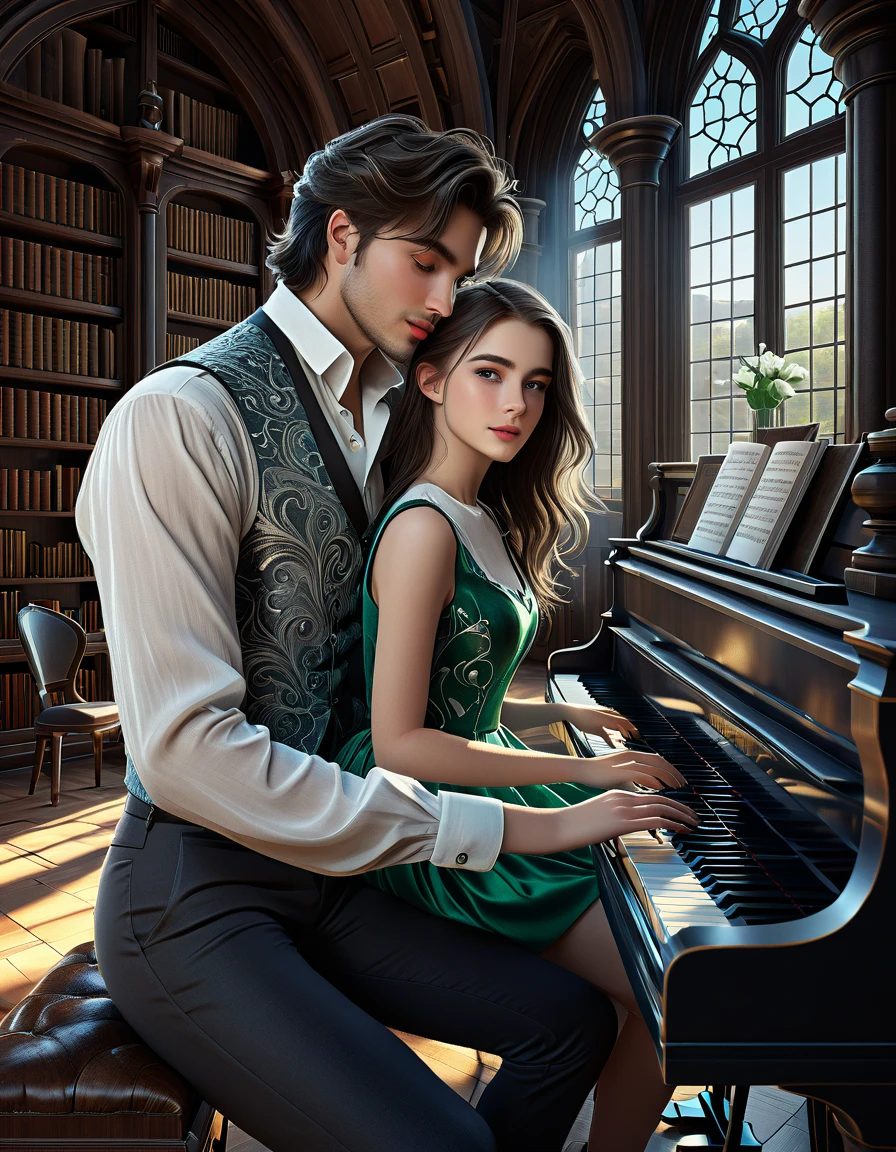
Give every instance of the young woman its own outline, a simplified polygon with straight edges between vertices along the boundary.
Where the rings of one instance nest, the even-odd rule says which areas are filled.
[[[510,731],[565,719],[592,733],[634,735],[633,725],[611,710],[508,701],[504,694],[535,636],[539,613],[559,602],[551,579],[564,533],[574,549],[587,533],[588,494],[581,473],[592,448],[579,397],[580,374],[568,329],[554,309],[532,289],[511,281],[496,281],[459,290],[453,313],[428,337],[413,361],[391,438],[392,480],[362,586],[364,653],[372,726],[355,735],[335,758],[345,769],[364,776],[374,764],[421,780],[434,790],[469,792],[532,808],[557,808],[583,801],[625,808],[631,828],[691,827],[694,813],[673,800],[606,791],[633,782],[654,790],[684,783],[674,768],[657,755],[625,749],[589,761],[531,751]],[[602,907],[589,848],[546,856],[500,855],[491,871],[478,873],[411,863],[366,874],[371,882],[432,913],[502,934],[587,978],[612,996],[628,1013],[598,1088],[590,1146],[594,1152],[642,1152],[668,1097],[647,1028],[641,1019]]]

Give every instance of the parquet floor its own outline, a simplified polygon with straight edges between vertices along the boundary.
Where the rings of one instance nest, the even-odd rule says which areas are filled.
[[[0,1015],[26,995],[41,976],[69,949],[92,938],[94,903],[102,864],[124,801],[124,756],[121,744],[105,749],[102,787],[94,788],[92,758],[64,762],[60,803],[55,809],[49,805],[49,779],[43,775],[33,798],[28,796],[29,768],[0,774]],[[751,1093],[748,1118],[767,1152],[808,1152],[809,1145],[802,1099],[773,1088],[754,1088]],[[423,1061],[452,1088],[474,1104],[499,1065],[497,1058],[423,1038],[401,1035]],[[523,665],[510,691],[517,698],[541,698],[544,666]],[[229,1152],[268,1152],[252,1137],[231,1127],[228,1143]],[[545,729],[536,729],[523,735],[531,747],[557,751],[560,746]],[[673,1152],[677,1136],[661,1127],[650,1141],[648,1152]],[[587,1100],[569,1138],[585,1139],[590,1122],[591,1101]],[[699,1090],[695,1087],[677,1089],[676,1096],[683,1099]]]

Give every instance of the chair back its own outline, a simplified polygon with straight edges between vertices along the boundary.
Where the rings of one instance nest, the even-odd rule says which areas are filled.
[[[65,703],[78,703],[84,701],[75,688],[75,679],[87,645],[87,634],[78,622],[61,613],[38,605],[28,604],[18,612],[17,621],[22,644],[43,708]]]

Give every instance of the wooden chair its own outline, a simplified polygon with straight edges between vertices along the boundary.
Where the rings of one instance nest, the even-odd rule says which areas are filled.
[[[76,621],[63,614],[41,606],[28,604],[19,611],[17,619],[22,644],[43,708],[34,723],[36,741],[35,758],[29,791],[33,795],[41,771],[47,742],[51,740],[51,804],[56,807],[59,797],[63,738],[69,733],[92,734],[93,740],[96,787],[101,781],[103,734],[119,727],[118,709],[114,702],[86,702],[75,690],[75,681],[87,644],[87,634]]]

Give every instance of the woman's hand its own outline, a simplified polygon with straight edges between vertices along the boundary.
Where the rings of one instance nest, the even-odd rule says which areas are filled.
[[[663,828],[676,832],[685,832],[695,829],[699,823],[697,815],[684,804],[668,797],[614,790],[566,809],[569,821],[567,832],[571,841],[578,845],[601,843],[636,831],[649,831]]]
[[[570,780],[589,787],[606,788],[622,788],[635,784],[652,790],[686,787],[686,782],[675,767],[658,754],[625,749],[595,757],[570,757]]]
[[[654,830],[662,828],[677,832],[685,832],[697,828],[699,821],[697,815],[685,805],[668,797],[613,790],[565,809],[535,809],[504,805],[505,826],[501,851],[524,854],[548,854],[570,850],[610,840],[633,832]]]
[[[616,710],[595,705],[575,704],[565,704],[565,718],[569,723],[583,732],[601,737],[611,744],[617,743],[622,739],[636,739],[640,736],[634,724]]]

